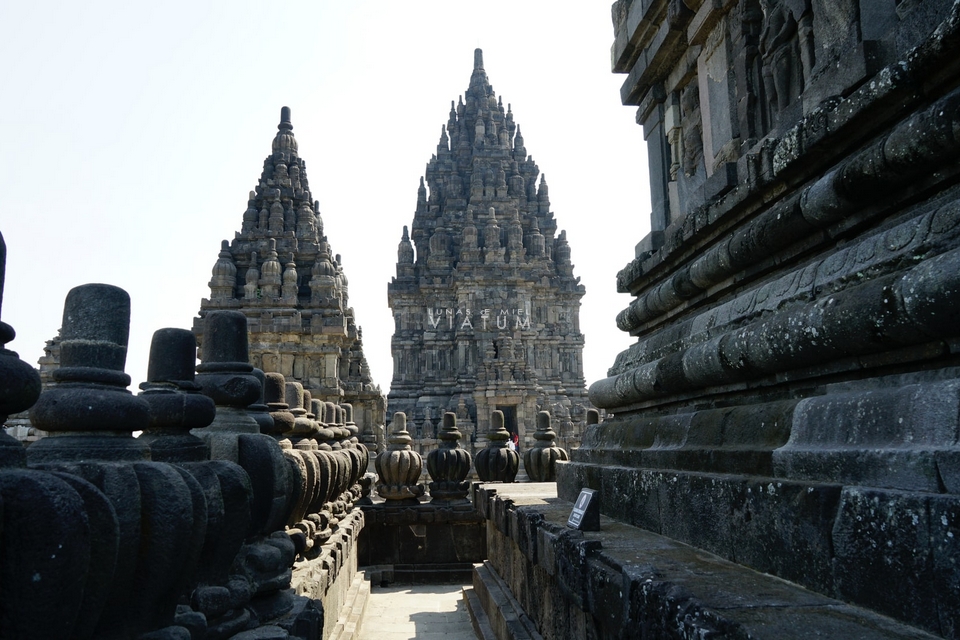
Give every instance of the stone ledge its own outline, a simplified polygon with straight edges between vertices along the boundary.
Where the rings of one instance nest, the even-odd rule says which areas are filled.
[[[390,525],[427,523],[436,524],[456,523],[461,524],[482,522],[482,518],[475,511],[472,504],[468,504],[449,506],[436,506],[427,501],[417,505],[407,505],[395,506],[384,503],[362,506],[367,525],[381,524]]]
[[[571,634],[618,637],[626,629],[639,629],[651,637],[772,638],[783,640],[818,637],[857,639],[935,638],[930,634],[875,613],[834,600],[769,575],[756,572],[696,548],[602,517],[600,532],[583,533],[564,526],[573,505],[556,497],[555,485],[533,484],[514,489],[480,487],[477,495],[488,518],[488,540],[490,563],[545,638],[560,638]]]
[[[364,572],[370,584],[461,584],[471,581],[474,563],[470,562],[454,563],[395,564],[387,564],[373,565],[364,567]]]
[[[357,509],[345,516],[331,537],[314,557],[299,560],[294,566],[291,587],[297,595],[320,601],[325,614],[323,622],[324,627],[322,637],[329,638],[338,624],[342,627],[343,622],[329,613],[342,611],[345,603],[351,599],[351,591],[357,574],[358,538],[364,527],[364,513]]]

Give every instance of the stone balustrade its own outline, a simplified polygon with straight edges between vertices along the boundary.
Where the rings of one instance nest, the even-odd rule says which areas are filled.
[[[206,316],[202,360],[194,377],[196,342],[190,330],[162,329],[154,334],[147,381],[136,396],[126,390],[131,381],[124,371],[130,312],[130,297],[118,287],[95,283],[70,290],[65,303],[59,368],[53,374],[57,384],[42,392],[38,372],[1,346],[14,338],[14,329],[0,322],[0,366],[5,384],[0,389],[0,418],[31,408],[30,421],[51,435],[27,447],[6,435],[0,437],[0,559],[0,634],[4,637],[202,639],[229,638],[257,628],[271,637],[322,638],[337,618],[323,615],[324,609],[337,611],[356,570],[355,542],[363,525],[363,514],[355,508],[368,462],[368,449],[360,444],[350,408],[314,402],[314,416],[303,410],[303,388],[291,388],[279,374],[264,374],[248,364],[246,318],[236,311],[213,311]],[[0,235],[0,300],[6,250]],[[294,398],[293,412],[284,400]]]

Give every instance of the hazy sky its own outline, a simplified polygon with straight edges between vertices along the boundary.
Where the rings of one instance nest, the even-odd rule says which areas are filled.
[[[629,303],[629,296],[616,293],[615,275],[633,256],[633,247],[649,230],[649,201],[642,129],[634,123],[635,109],[619,105],[621,77],[610,74],[609,52],[613,37],[608,1],[489,0],[479,3],[444,1],[183,2],[0,2],[0,218],[8,256],[2,319],[18,331],[9,347],[33,365],[61,324],[63,299],[72,286],[101,281],[127,289],[133,301],[127,368],[135,386],[145,378],[150,336],[159,327],[190,327],[204,297],[222,239],[233,238],[270,149],[282,105],[290,106],[299,149],[334,252],[341,254],[373,378],[387,392],[392,372],[390,341],[393,326],[385,289],[394,274],[402,227],[412,222],[419,180],[447,121],[450,103],[468,88],[475,47],[483,48],[485,68],[495,92],[511,105],[527,149],[547,178],[557,225],[568,232],[575,272],[587,289],[581,313],[586,381],[599,379],[631,340],[615,328],[615,315]]]

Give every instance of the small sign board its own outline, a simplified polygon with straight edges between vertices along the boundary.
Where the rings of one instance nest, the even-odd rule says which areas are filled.
[[[575,503],[567,523],[568,527],[584,531],[600,531],[599,495],[595,490],[584,488],[581,491]]]

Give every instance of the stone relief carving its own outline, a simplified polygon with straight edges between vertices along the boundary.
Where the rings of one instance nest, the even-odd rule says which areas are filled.
[[[760,42],[760,52],[762,60],[762,75],[765,92],[765,101],[772,116],[778,114],[798,99],[805,85],[809,81],[815,60],[813,37],[813,15],[809,0],[761,0],[764,18]]]
[[[681,108],[682,148],[682,163],[684,174],[688,177],[695,175],[698,164],[703,157],[702,127],[699,90],[696,77],[681,92],[680,104]],[[674,174],[671,170],[671,177],[675,178]]]

